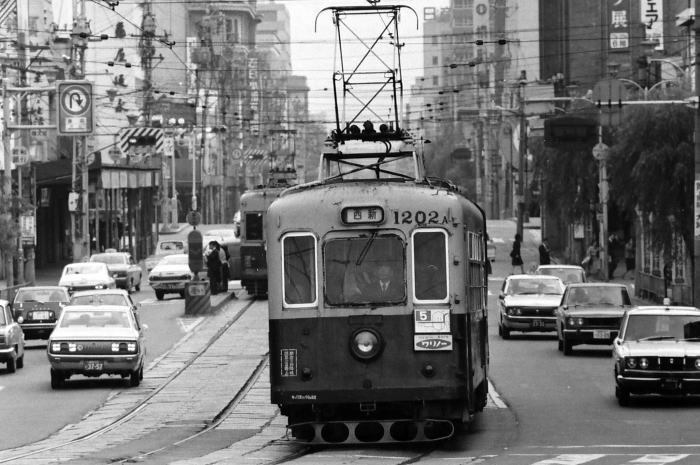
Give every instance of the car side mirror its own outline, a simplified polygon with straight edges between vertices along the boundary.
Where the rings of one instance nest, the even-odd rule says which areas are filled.
[[[504,299],[505,297],[505,293],[501,292],[498,297],[500,298],[498,299]]]
[[[617,346],[621,345],[622,341],[619,337],[616,337],[613,342],[613,344]]]

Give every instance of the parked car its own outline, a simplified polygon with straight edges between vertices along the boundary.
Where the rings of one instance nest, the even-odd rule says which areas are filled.
[[[127,291],[122,289],[106,289],[104,290],[96,290],[75,292],[70,298],[69,305],[90,305],[94,306],[105,305],[122,305],[130,307],[137,314],[140,305],[135,302]]]
[[[162,258],[169,255],[187,253],[188,249],[186,240],[178,239],[160,239],[157,244],[154,253],[145,259],[145,265],[148,272],[149,272],[159,263]]]
[[[49,340],[47,347],[47,356],[50,363],[51,385],[54,389],[61,387],[65,381],[74,375],[80,374],[89,377],[98,377],[103,374],[120,376],[124,378],[129,377],[130,386],[138,386],[143,377],[143,370],[145,350],[143,331],[131,309],[127,306],[107,305],[103,306],[81,305],[72,305],[65,308]]]
[[[573,265],[541,265],[536,268],[535,274],[542,275],[546,275],[559,277],[565,285],[567,284],[574,283],[587,282],[585,271],[581,266]]]
[[[598,345],[609,345],[618,334],[622,317],[625,311],[631,307],[631,300],[626,286],[622,284],[606,283],[575,283],[567,286],[561,303],[556,312],[557,324],[558,347],[566,356],[571,355],[575,345],[585,344]]]
[[[54,328],[64,306],[68,304],[70,297],[66,288],[61,286],[27,286],[18,289],[11,306],[14,317],[21,327],[26,339],[47,339]]]
[[[499,296],[499,312],[498,333],[504,339],[510,338],[511,331],[531,332],[554,331],[556,322],[555,311],[560,303],[565,287],[561,280],[555,276],[532,275],[521,274],[508,276],[504,281]]]
[[[700,309],[692,307],[670,306],[641,306],[628,310],[623,317],[619,336],[614,340],[613,347],[615,394],[621,406],[628,406],[631,394],[640,395],[646,394],[669,395],[700,394]]]
[[[0,300],[0,363],[5,363],[8,373],[14,373],[17,368],[23,368],[24,364],[25,338],[22,329],[18,323],[14,321],[11,312],[9,302],[5,300]]]
[[[139,292],[143,272],[140,266],[136,264],[131,254],[124,252],[112,252],[108,253],[101,253],[95,254],[90,257],[90,262],[101,262],[106,264],[111,275],[114,279],[117,287],[130,291],[132,288]]]
[[[106,264],[99,262],[82,262],[80,263],[72,263],[65,266],[58,285],[66,287],[70,293],[82,290],[99,289],[116,288],[116,281],[111,277]]]
[[[165,294],[170,293],[177,293],[184,298],[185,294],[185,284],[192,279],[194,275],[191,271],[188,265],[188,254],[176,254],[164,257],[152,271],[149,275],[149,283],[154,290],[158,300],[162,300]]]

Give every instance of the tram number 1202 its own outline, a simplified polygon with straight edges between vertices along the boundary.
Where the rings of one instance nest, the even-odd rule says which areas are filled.
[[[394,224],[448,224],[449,222],[447,215],[440,215],[440,213],[436,211],[416,211],[402,210],[404,211],[393,210],[394,218]]]

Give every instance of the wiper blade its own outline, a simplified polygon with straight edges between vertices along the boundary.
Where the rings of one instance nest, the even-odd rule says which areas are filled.
[[[369,250],[369,249],[377,235],[376,231],[372,233],[372,234],[363,248],[360,253],[355,263],[356,266],[360,266],[364,260]]]
[[[642,339],[637,339],[637,341],[648,341],[661,340],[674,339],[675,341],[676,337],[674,336],[648,336],[650,337],[640,338]]]

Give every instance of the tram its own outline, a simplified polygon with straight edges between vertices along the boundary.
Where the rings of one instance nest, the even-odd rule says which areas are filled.
[[[296,183],[296,171],[292,168],[270,169],[268,183],[245,192],[241,197],[240,233],[241,243],[240,247],[241,261],[241,284],[250,295],[261,297],[267,295],[267,268],[264,235],[263,230],[267,208],[279,195],[285,189]]]
[[[336,95],[336,125],[320,158],[318,180],[285,189],[268,208],[264,227],[267,250],[271,400],[287,418],[289,431],[298,441],[317,444],[378,443],[436,441],[450,437],[459,423],[468,422],[486,406],[488,393],[487,288],[486,223],[484,211],[449,182],[426,176],[421,146],[400,126],[397,103],[392,120],[357,122],[365,107],[342,125]],[[400,6],[374,5],[370,7],[333,7],[334,23],[340,28],[350,16],[380,14],[382,32],[397,22]],[[393,69],[379,71],[393,90],[393,103],[398,101],[397,83],[402,82]],[[351,90],[360,85],[338,71],[333,79]],[[396,26],[392,43],[400,43]]]

